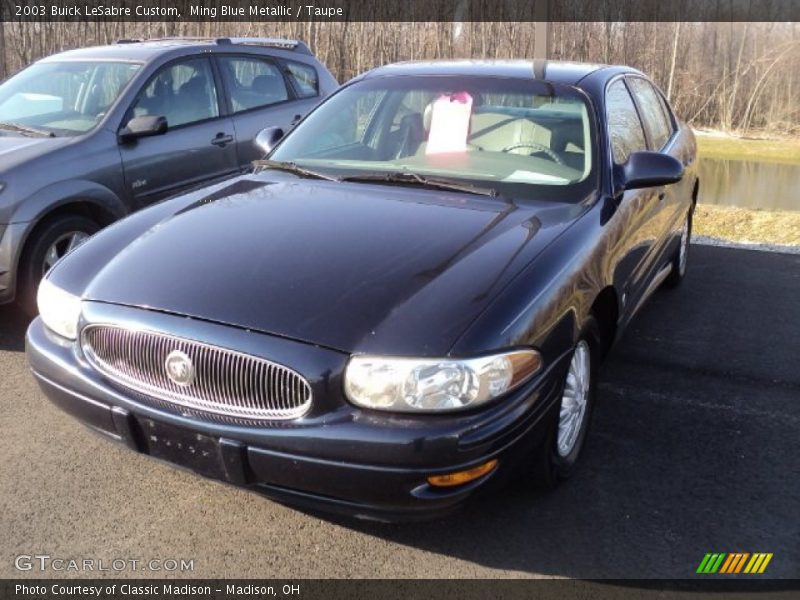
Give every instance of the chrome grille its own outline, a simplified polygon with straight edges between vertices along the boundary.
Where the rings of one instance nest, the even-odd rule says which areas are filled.
[[[131,329],[110,325],[89,325],[83,329],[81,340],[84,354],[93,367],[113,381],[136,391],[186,408],[248,419],[292,419],[303,415],[310,407],[312,395],[310,386],[301,375],[279,364],[247,354],[161,333]],[[179,384],[167,373],[167,358],[179,354],[191,361],[193,376]]]

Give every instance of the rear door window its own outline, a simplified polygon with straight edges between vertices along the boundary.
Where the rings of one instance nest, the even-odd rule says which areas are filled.
[[[619,79],[609,85],[606,96],[608,126],[614,162],[621,165],[627,160],[631,153],[647,149],[643,128],[635,105],[623,80]]]
[[[267,106],[288,100],[289,94],[284,78],[277,65],[270,61],[254,57],[227,56],[219,58],[219,62],[231,100],[232,111],[236,113]]]
[[[660,95],[648,81],[640,77],[631,77],[627,79],[631,86],[633,93],[642,112],[642,117],[649,133],[652,144],[654,150],[661,150],[672,135],[671,127],[664,112]]]
[[[304,98],[317,96],[319,94],[318,87],[318,76],[316,71],[313,67],[303,64],[295,62],[287,62],[286,64],[289,75],[299,96]]]

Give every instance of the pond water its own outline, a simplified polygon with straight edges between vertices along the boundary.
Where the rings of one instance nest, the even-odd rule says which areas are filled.
[[[749,208],[800,211],[800,164],[790,164],[741,160],[729,160],[701,158],[699,162],[700,192],[698,203]]]

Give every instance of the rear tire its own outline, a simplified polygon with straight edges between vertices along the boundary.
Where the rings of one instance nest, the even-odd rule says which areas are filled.
[[[562,386],[562,393],[557,412],[549,426],[545,441],[537,450],[533,458],[533,487],[542,490],[552,490],[562,481],[567,479],[574,474],[586,440],[596,396],[598,367],[602,353],[600,331],[595,317],[589,317],[573,350],[569,367]]]
[[[17,303],[29,316],[35,316],[38,312],[36,299],[39,282],[56,261],[78,246],[100,229],[99,225],[90,219],[79,215],[63,215],[54,217],[43,222],[32,232],[31,237],[27,242],[21,258],[18,271]]]
[[[683,280],[687,269],[692,229],[692,211],[688,212],[681,230],[681,236],[679,246],[676,250],[671,261],[672,269],[670,273],[664,281],[663,286],[667,288],[676,288]]]

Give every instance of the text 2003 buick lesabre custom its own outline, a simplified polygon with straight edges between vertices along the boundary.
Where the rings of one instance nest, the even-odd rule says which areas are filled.
[[[362,75],[326,100],[274,148],[255,173],[157,205],[106,229],[57,264],[39,289],[40,315],[27,332],[31,368],[50,399],[72,415],[134,449],[288,502],[376,518],[411,518],[443,513],[511,471],[548,487],[571,475],[584,443],[595,394],[598,363],[615,337],[657,285],[678,283],[684,275],[697,184],[694,135],[675,116],[659,91],[642,74],[627,68],[529,62],[396,64]],[[281,132],[267,130],[259,137],[266,148],[278,141]]]

